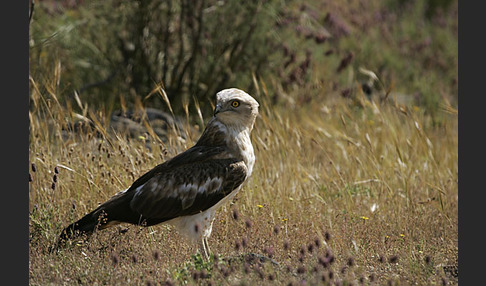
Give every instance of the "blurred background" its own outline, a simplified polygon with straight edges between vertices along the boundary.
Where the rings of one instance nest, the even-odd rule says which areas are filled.
[[[441,125],[440,108],[458,108],[458,1],[450,0],[407,1],[403,0],[291,1],[232,1],[198,0],[164,1],[152,0],[136,1],[108,0],[104,1],[70,0],[61,1],[37,0],[34,4],[29,33],[29,62],[30,90],[55,94],[60,103],[79,111],[86,105],[105,114],[139,105],[169,111],[167,101],[176,115],[185,113],[193,114],[195,105],[207,118],[211,111],[215,93],[223,88],[238,87],[252,94],[262,86],[274,105],[289,109],[341,97],[348,98],[353,105],[357,97],[380,101],[389,100],[429,113],[437,124]]]

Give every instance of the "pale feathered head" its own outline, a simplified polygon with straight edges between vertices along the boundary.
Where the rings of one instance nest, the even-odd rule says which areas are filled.
[[[231,88],[220,91],[216,95],[216,105],[214,111],[214,116],[222,123],[229,126],[239,126],[252,128],[258,113],[259,104],[255,99],[245,92],[239,89]]]

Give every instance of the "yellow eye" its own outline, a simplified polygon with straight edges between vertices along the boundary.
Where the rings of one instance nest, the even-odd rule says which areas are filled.
[[[239,101],[236,101],[236,100],[232,102],[231,105],[231,106],[235,108],[239,106],[240,105]]]

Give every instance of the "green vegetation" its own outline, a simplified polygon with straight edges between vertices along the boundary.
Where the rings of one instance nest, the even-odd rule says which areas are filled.
[[[36,2],[30,33],[29,240],[29,281],[31,285],[87,284],[128,285],[222,285],[289,284],[375,284],[404,285],[457,284],[458,226],[457,1],[305,1],[251,1],[251,5],[238,1],[109,1],[85,1],[71,8],[46,1]],[[196,251],[197,246],[186,243],[173,228],[163,225],[146,228],[123,225],[95,233],[90,239],[75,241],[57,253],[48,252],[62,228],[127,186],[149,169],[194,144],[210,115],[215,91],[232,85],[248,91],[262,104],[252,137],[257,159],[252,178],[232,202],[218,211],[209,243],[216,256],[206,263]],[[162,141],[146,123],[150,137],[131,137],[110,128],[110,114],[114,109],[154,107],[169,111],[169,105],[179,118],[185,118],[183,131],[170,133]],[[74,128],[76,122],[89,122],[89,128]],[[169,42],[163,37],[169,23]],[[177,60],[183,42],[183,61]],[[180,25],[180,18],[195,20]],[[198,32],[203,35],[194,47]],[[204,22],[195,21],[204,14]]]

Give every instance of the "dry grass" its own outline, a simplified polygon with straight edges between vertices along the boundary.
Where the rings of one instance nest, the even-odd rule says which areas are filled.
[[[189,134],[185,142],[175,135],[164,143],[152,138],[147,146],[137,138],[128,140],[120,134],[113,134],[107,127],[106,114],[90,112],[76,115],[72,108],[59,106],[56,99],[56,80],[44,91],[37,90],[35,81],[31,80],[33,90],[30,117],[30,135],[29,158],[35,169],[30,166],[29,281],[31,285],[65,284],[151,285],[170,284],[232,285],[269,283],[278,284],[300,284],[304,280],[311,286],[324,281],[333,284],[454,284],[458,281],[443,266],[457,267],[458,245],[458,115],[446,114],[441,127],[432,126],[431,119],[418,108],[409,108],[363,101],[358,105],[341,98],[332,100],[314,100],[308,105],[288,110],[272,107],[263,91],[255,95],[263,106],[252,137],[257,159],[253,176],[234,201],[218,212],[209,244],[218,258],[206,264],[195,252],[197,248],[184,242],[175,230],[163,225],[147,228],[125,225],[98,232],[86,241],[77,241],[56,254],[47,252],[62,228],[92,209],[118,191],[127,188],[133,180],[161,162],[190,146],[197,140],[199,134]],[[94,122],[96,129],[73,133],[63,132],[72,120],[84,117]],[[251,254],[273,260],[278,264],[251,259]]]

